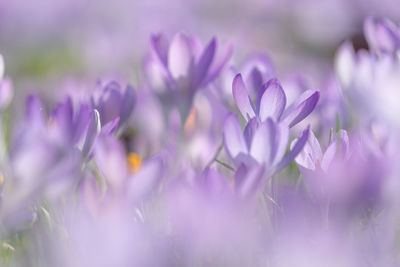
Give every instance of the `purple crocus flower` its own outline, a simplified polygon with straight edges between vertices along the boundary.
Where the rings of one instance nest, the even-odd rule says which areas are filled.
[[[384,54],[379,58],[372,54],[370,54],[365,51],[355,52],[351,44],[346,43],[341,46],[338,53],[336,65],[337,73],[343,87],[345,94],[356,105],[351,105],[352,110],[363,116],[358,117],[362,123],[368,123],[372,120],[378,120],[382,121],[399,128],[400,122],[398,117],[400,104],[398,95],[399,95],[398,85],[400,80],[400,61],[392,56]]]
[[[303,172],[310,171],[320,171],[327,172],[329,169],[332,162],[336,157],[341,156],[345,159],[349,158],[350,154],[349,141],[348,133],[344,130],[340,130],[338,134],[338,138],[334,138],[323,153],[319,142],[312,131],[310,131],[310,135],[308,140],[302,151],[300,153],[294,160]],[[298,140],[294,140],[291,145],[293,148]]]
[[[188,115],[194,95],[198,89],[206,86],[216,78],[232,55],[232,48],[230,45],[223,51],[222,55],[217,56],[217,39],[213,38],[203,49],[201,42],[197,38],[179,33],[172,40],[169,44],[164,35],[156,35],[151,38],[151,52],[145,63],[146,70],[149,77],[150,83],[154,89],[163,90],[167,89],[170,94],[174,92],[173,96],[177,102],[184,119]]]
[[[221,57],[216,58],[217,43],[217,39],[213,38],[207,46],[203,49],[199,40],[192,36],[187,36],[183,34],[176,34],[169,45],[163,35],[152,36],[151,45],[152,52],[156,57],[159,64],[161,64],[163,70],[171,89],[189,90],[193,92],[199,88],[206,85],[215,79],[230,57],[232,52],[232,47],[228,46]]]
[[[239,67],[231,66],[223,71],[221,74],[221,79],[220,85],[216,87],[216,92],[222,99],[230,104],[234,104],[232,94],[232,81],[237,73],[241,73],[243,79],[247,85],[248,92],[251,99],[255,99],[257,95],[263,84],[272,78],[276,76],[274,67],[271,59],[267,56],[263,54],[254,54],[246,59]]]
[[[233,94],[236,104],[244,118],[247,120],[256,117],[263,122],[269,118],[271,118],[277,122],[283,122],[290,127],[294,126],[308,116],[314,109],[319,99],[319,92],[306,91],[290,106],[286,109],[286,95],[277,79],[272,79],[263,85],[261,89],[258,93],[256,104],[256,106],[254,106],[250,98],[246,87],[243,81],[241,74],[239,74],[234,78],[232,86]]]
[[[301,154],[295,160],[312,195],[317,198],[317,203],[325,208],[330,207],[331,219],[340,223],[345,223],[352,222],[354,217],[365,216],[365,213],[371,213],[371,217],[380,212],[381,206],[384,200],[384,190],[393,174],[393,168],[390,164],[391,160],[388,156],[381,154],[377,154],[375,150],[371,150],[372,145],[367,143],[375,140],[353,137],[351,140],[352,147],[349,146],[349,139],[346,132],[342,130],[338,133],[338,137],[332,142],[323,154],[317,139],[313,136],[311,136],[308,143]]]
[[[364,27],[364,32],[369,45],[372,49],[378,53],[387,53],[395,55],[399,51],[400,47],[400,27],[391,21],[387,19],[378,19],[370,17],[365,20]]]
[[[225,149],[229,157],[237,168],[242,164],[249,167],[254,165],[265,164],[268,173],[272,173],[280,170],[288,164],[300,153],[307,141],[310,129],[309,127],[304,131],[296,144],[288,154],[284,156],[287,147],[289,136],[289,127],[284,123],[276,123],[271,117],[262,122],[255,118],[250,119],[242,133],[237,117],[233,115],[229,115],[224,124],[223,132]]]
[[[92,107],[99,111],[100,118],[101,124],[104,125],[114,120],[119,116],[119,125],[126,123],[133,111],[136,101],[136,95],[135,91],[133,87],[129,85],[126,86],[125,90],[122,90],[120,84],[115,81],[111,81],[104,85],[100,82],[98,83],[97,88],[97,92],[94,93],[91,99]]]
[[[2,208],[1,216],[4,224],[11,227],[30,222],[25,218],[35,218],[30,208],[38,200],[43,198],[53,201],[71,191],[78,182],[80,161],[83,156],[74,145],[82,132],[79,126],[80,118],[86,123],[85,116],[77,116],[78,119],[74,119],[70,101],[60,105],[52,115],[52,119],[48,122],[43,105],[37,96],[32,95],[27,98],[25,119],[13,134],[9,151],[9,165],[4,179],[3,198],[1,204]]]

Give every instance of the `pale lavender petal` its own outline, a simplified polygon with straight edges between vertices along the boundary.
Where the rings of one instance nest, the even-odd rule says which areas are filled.
[[[259,89],[260,90],[262,87],[264,82],[264,78],[262,72],[257,68],[253,68],[249,74],[249,76],[247,80],[247,84],[249,85],[250,89],[249,89],[250,91],[253,90],[252,93],[255,93],[256,96]]]
[[[232,113],[227,118],[224,123],[223,134],[225,149],[227,153],[234,162],[236,162],[235,158],[242,154],[247,154],[247,148],[246,143],[237,119]]]
[[[346,130],[340,129],[342,130],[339,130],[340,145],[341,152],[343,156],[347,158],[350,154],[350,147],[349,138],[348,134]]]
[[[229,45],[224,49],[224,53],[216,58],[211,65],[206,77],[204,80],[203,84],[208,84],[208,83],[213,81],[220,73],[228,61],[231,57],[233,52],[233,47],[231,44],[227,44]]]
[[[396,51],[399,47],[400,43],[400,35],[397,31],[396,25],[392,22],[388,20],[384,19],[380,20],[376,20],[370,17],[365,20],[364,29],[365,35],[369,45],[373,48],[380,51],[388,53],[392,53]]]
[[[89,105],[85,104],[84,104],[80,106],[79,111],[76,117],[75,124],[74,122],[74,127],[75,131],[73,140],[74,142],[78,142],[81,138],[84,133],[84,132],[88,126],[90,119],[91,112],[90,109]]]
[[[301,103],[310,97],[316,91],[310,90],[305,90],[299,95],[297,95],[295,99],[293,99],[292,103],[286,108],[282,116],[282,118],[285,118],[297,108],[300,103]],[[306,86],[307,85],[302,85],[299,84],[294,86],[300,86],[304,88],[301,88],[291,89],[292,91],[296,90],[304,90]],[[297,81],[297,83],[301,83],[299,82]]]
[[[191,35],[187,37],[190,45],[193,56],[196,62],[198,62],[199,61],[203,51],[205,50],[201,41],[197,36]]]
[[[151,38],[151,47],[154,53],[161,64],[166,70],[168,66],[168,45],[167,41],[163,35],[159,34],[160,35],[153,35]]]
[[[269,117],[273,118],[274,120],[278,121],[282,114],[285,108],[286,104],[286,96],[278,80],[276,79],[272,79],[267,82],[263,87],[259,93],[258,98],[257,112],[262,122]]]
[[[44,107],[40,99],[37,95],[31,95],[27,97],[26,102],[26,109],[25,118],[34,125],[43,125],[45,124],[45,120],[46,114]]]
[[[168,55],[168,68],[173,78],[177,79],[188,76],[191,70],[193,63],[193,57],[189,41],[185,35],[181,34],[174,35],[174,37],[170,45]]]
[[[129,118],[133,111],[136,101],[136,95],[135,91],[133,87],[129,85],[127,85],[126,89],[122,98],[122,100],[120,112],[120,117],[119,124],[122,124],[126,122]]]
[[[336,142],[332,142],[328,147],[325,152],[322,158],[321,162],[321,166],[322,170],[327,171],[328,171],[329,168],[336,155],[337,149],[337,144]]]
[[[106,86],[102,94],[98,104],[94,107],[99,111],[101,122],[103,125],[121,115],[120,112],[122,106],[123,98],[121,91],[120,86],[117,82],[113,81]]]
[[[250,150],[251,141],[252,141],[254,134],[260,125],[261,123],[257,117],[254,117],[248,122],[244,130],[244,139],[245,139],[248,150]]]
[[[195,75],[193,85],[196,88],[201,85],[209,70],[209,68],[214,58],[215,53],[217,45],[217,41],[214,37],[211,42],[209,44],[204,50],[200,58],[198,63],[196,65]]]
[[[347,43],[342,44],[338,51],[336,56],[335,59],[335,69],[339,79],[342,85],[346,88],[351,85],[356,65],[355,54],[355,52],[353,46],[350,42],[345,42]]]
[[[241,74],[237,74],[234,79],[232,86],[233,96],[237,106],[244,118],[247,120],[256,116],[253,108],[245,85],[242,78]]]
[[[108,135],[113,134],[117,129],[119,125],[120,119],[119,117],[118,117],[104,125],[101,129],[101,134]]]
[[[310,133],[310,126],[308,126],[306,130],[304,130],[301,136],[296,142],[293,146],[293,147],[278,165],[275,169],[275,173],[281,170],[293,161],[297,156],[302,151],[308,140]]]
[[[272,165],[275,165],[279,163],[282,159],[286,151],[289,139],[289,127],[284,123],[279,123],[276,128],[275,138],[274,145],[275,143],[275,148],[272,156],[273,160]]]
[[[285,122],[290,126],[288,127],[292,127],[303,120],[304,119],[313,111],[319,100],[320,94],[317,90],[316,92],[311,95],[311,96],[301,103],[290,113],[282,120]]]
[[[310,131],[310,135],[307,142],[304,147],[302,151],[299,153],[295,159],[295,161],[298,165],[311,170],[315,170],[317,166],[322,159],[322,151],[319,143],[312,131]],[[290,148],[293,149],[297,141],[298,140],[294,140],[292,143]]]
[[[322,155],[322,152],[320,144],[318,140],[314,134],[313,131],[310,131],[310,136],[308,140],[308,144],[309,143],[312,150],[313,155],[312,153],[314,159],[321,159]]]
[[[52,111],[50,115],[51,127],[56,138],[60,138],[59,140],[62,142],[72,142],[74,135],[75,128],[73,122],[73,110],[71,98],[67,98],[65,102],[60,104]]]
[[[306,143],[302,151],[295,157],[295,161],[301,172],[302,171],[306,169],[313,170],[317,169],[316,168],[316,163],[311,156],[312,150],[309,144],[307,143]],[[290,145],[290,149],[293,149],[296,144],[298,140],[297,138],[295,139],[294,139]]]
[[[251,143],[250,150],[250,154],[253,158],[257,160],[258,163],[271,163],[274,149],[274,141],[275,137],[276,125],[270,118],[268,120],[261,124],[255,132]]]

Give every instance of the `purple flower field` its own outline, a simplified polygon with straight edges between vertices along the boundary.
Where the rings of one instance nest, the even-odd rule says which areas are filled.
[[[400,4],[395,0],[334,0],[232,1],[158,0],[140,1],[118,0],[42,0],[34,1],[12,0],[0,2],[0,266],[67,267],[193,266],[266,267],[385,267],[400,266],[400,92]]]

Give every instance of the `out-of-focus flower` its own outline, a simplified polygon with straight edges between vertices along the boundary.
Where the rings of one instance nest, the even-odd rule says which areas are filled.
[[[118,199],[120,198],[129,203],[133,203],[147,196],[153,192],[161,181],[164,168],[164,164],[163,157],[160,155],[152,157],[146,160],[142,160],[138,154],[127,154],[121,143],[111,136],[100,135],[96,142],[94,154],[95,161],[102,177],[104,178],[107,186],[107,192]]]
[[[363,50],[356,53],[350,43],[344,43],[339,50],[336,59],[336,70],[346,94],[352,102],[357,104],[350,106],[359,114],[363,115],[358,117],[362,123],[368,123],[372,120],[382,120],[396,128],[399,128],[400,122],[398,117],[400,104],[398,94],[399,94],[398,85],[400,82],[400,63],[398,55],[392,55],[396,49],[396,40],[400,38],[400,33],[395,34],[395,30],[390,30],[391,24],[387,20],[376,24],[371,20],[367,20],[365,28],[366,34],[371,45],[379,53],[370,52]]]
[[[375,142],[375,140],[360,139],[354,137],[351,147],[346,132],[341,131],[338,138],[331,143],[323,154],[316,138],[311,137],[303,152],[296,159],[304,179],[313,196],[315,196],[318,204],[330,210],[332,216],[337,215],[336,219],[330,218],[340,223],[346,222],[352,222],[354,219],[361,220],[363,216],[372,218],[381,212],[382,204],[385,200],[384,191],[391,178],[392,169],[386,156],[375,152],[367,142]]]
[[[311,131],[307,142],[303,149],[300,153],[295,160],[301,170],[308,171],[313,171],[317,172],[320,171],[327,172],[333,160],[334,160],[338,157],[346,159],[350,156],[349,139],[346,130],[340,130],[338,134],[339,136],[338,138],[334,138],[323,153],[319,142],[312,131]],[[294,140],[291,145],[293,148],[297,141],[297,140]]]
[[[128,84],[123,92],[120,85],[116,81],[112,81],[104,85],[100,82],[98,83],[96,88],[92,96],[92,102],[93,108],[97,109],[100,115],[100,120],[102,125],[104,125],[115,119],[119,116],[119,125],[123,125],[129,118],[134,108],[136,101],[136,94],[134,89]]]
[[[89,118],[82,115],[83,110],[75,121],[69,100],[59,106],[48,121],[43,105],[37,96],[31,96],[27,98],[25,120],[16,131],[12,138],[9,155],[10,164],[4,183],[1,217],[6,225],[20,225],[19,219],[21,212],[32,213],[30,209],[36,200],[46,197],[50,199],[54,199],[67,192],[77,185],[79,175],[78,171],[82,155],[74,145],[83,133],[83,129],[79,125],[85,124]]]
[[[173,40],[169,43],[163,35],[156,35],[151,38],[151,51],[145,62],[145,67],[151,87],[159,91],[163,91],[167,90],[168,94],[173,96],[174,101],[178,101],[178,106],[184,118],[188,115],[194,95],[198,89],[206,86],[216,78],[229,59],[232,53],[232,47],[228,46],[219,57],[217,54],[217,41],[214,37],[204,49],[201,43],[196,37],[183,35],[181,33],[174,36]]]
[[[312,112],[319,100],[319,92],[305,91],[299,98],[299,99],[286,109],[286,96],[278,80],[274,79],[269,80],[268,82],[264,84],[258,94],[257,103],[255,107],[252,103],[240,73],[235,78],[232,86],[234,99],[241,113],[246,120],[256,117],[260,120],[264,122],[267,118],[271,118],[277,122],[283,122],[291,127],[300,122]]]
[[[364,32],[369,45],[375,52],[380,53],[386,53],[395,55],[399,52],[400,46],[400,27],[393,22],[387,19],[377,19],[370,17],[365,20],[364,26]]]

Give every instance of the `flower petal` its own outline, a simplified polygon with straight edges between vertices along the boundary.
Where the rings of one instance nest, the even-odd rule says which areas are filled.
[[[165,69],[167,69],[168,65],[168,59],[167,55],[168,51],[168,45],[167,41],[163,35],[159,34],[160,35],[153,35],[151,38],[151,48],[154,54]]]
[[[258,163],[271,163],[272,158],[274,149],[274,141],[276,128],[276,124],[271,120],[273,119],[269,119],[261,124],[256,130],[252,139],[250,149],[250,154],[253,158],[257,160]]]
[[[304,119],[313,111],[319,100],[320,95],[319,91],[315,91],[312,95],[302,102],[291,112],[285,117],[283,121],[287,123],[290,127],[292,127],[303,120]]]
[[[395,24],[389,20],[385,19],[380,20],[376,20],[370,17],[365,20],[364,27],[364,33],[369,45],[376,50],[381,51],[387,53],[391,53],[395,52],[399,47],[400,43],[398,30]]]
[[[347,43],[342,44],[338,51],[336,56],[335,59],[335,69],[338,77],[340,81],[344,88],[345,89],[349,87],[352,81],[354,73],[356,63],[355,56],[355,52],[353,47],[351,43],[345,42]]]
[[[209,44],[204,50],[196,66],[196,70],[193,85],[195,88],[200,87],[209,70],[209,68],[214,58],[215,53],[217,45],[217,41],[214,37]]]
[[[308,140],[310,133],[310,126],[308,126],[306,130],[304,130],[301,136],[292,147],[293,147],[289,152],[277,166],[274,171],[277,172],[281,170],[293,161],[297,156],[302,151]]]
[[[73,141],[76,143],[80,142],[80,139],[81,141],[84,134],[84,133],[88,126],[90,120],[91,112],[90,108],[88,104],[82,104],[81,106],[80,104],[78,115],[77,113],[76,118],[74,123],[74,127],[75,131]]]
[[[329,168],[336,155],[337,149],[337,144],[336,142],[332,142],[328,147],[325,152],[322,158],[321,162],[321,166],[322,170],[327,171],[328,171]]]
[[[126,89],[123,95],[120,110],[120,118],[119,123],[120,125],[127,121],[132,113],[133,110],[136,102],[136,95],[135,91],[133,87],[129,85],[127,85]]]
[[[303,150],[299,153],[295,159],[295,162],[299,165],[307,169],[314,170],[315,170],[317,165],[318,161],[321,161],[322,157],[322,151],[319,143],[312,131],[310,131],[310,135],[307,142],[304,147]],[[297,140],[294,140],[291,145],[291,150],[295,145],[297,141]]]
[[[244,130],[244,136],[248,150],[250,150],[251,142],[255,133],[260,125],[261,124],[258,118],[254,117],[248,122]]]
[[[257,112],[262,122],[263,121],[270,117],[277,121],[278,121],[284,110],[286,105],[286,96],[278,80],[276,79],[272,79],[267,82],[263,87],[259,93],[258,98]]]
[[[40,99],[37,95],[29,95],[26,100],[26,103],[25,108],[26,106],[25,116],[26,120],[33,126],[43,126],[45,123],[45,117],[46,115],[44,107]]]
[[[236,117],[231,113],[225,121],[223,130],[223,134],[225,149],[228,155],[234,163],[237,163],[237,160],[234,160],[241,154],[247,154],[247,147],[238,121]]]
[[[233,82],[232,86],[233,96],[237,106],[243,116],[247,121],[251,118],[255,117],[255,113],[253,108],[246,88],[242,78],[241,74],[237,74],[234,79]]]
[[[205,79],[204,80],[203,84],[206,84],[214,80],[219,74],[228,61],[231,57],[232,56],[233,48],[231,44],[230,44],[224,49],[224,54],[223,52],[222,56],[218,56],[212,63]]]
[[[172,41],[169,48],[168,57],[168,68],[173,78],[177,79],[188,76],[193,63],[193,59],[190,44],[188,39],[186,35],[181,34],[177,34]]]
[[[110,135],[114,133],[118,127],[119,126],[120,118],[118,117],[113,120],[109,122],[103,126],[102,126],[101,130],[101,134],[108,135]]]
[[[273,153],[272,160],[273,158],[272,164],[275,165],[279,163],[282,159],[286,151],[286,149],[288,144],[289,136],[289,127],[284,123],[279,123],[276,128],[275,138],[274,145],[275,147]]]

